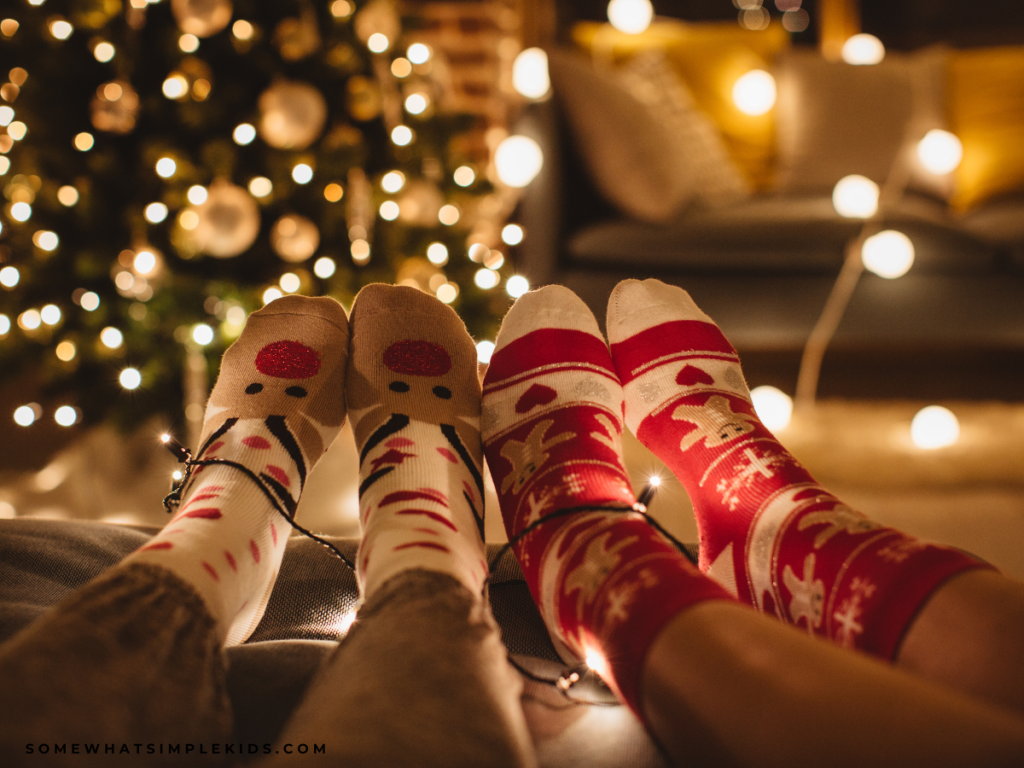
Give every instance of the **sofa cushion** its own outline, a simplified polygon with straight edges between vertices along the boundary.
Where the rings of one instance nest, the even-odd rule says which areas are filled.
[[[650,113],[672,134],[674,144],[684,149],[688,167],[686,173],[694,185],[693,204],[715,207],[739,201],[751,195],[750,185],[732,161],[717,129],[710,119],[698,110],[688,89],[661,52],[650,51],[631,58],[617,70],[617,80],[649,109]]]
[[[669,130],[652,116],[643,104],[610,77],[596,71],[583,57],[554,49],[549,54],[549,68],[553,88],[565,110],[572,133],[595,184],[606,198],[631,217],[648,222],[665,221],[687,205],[694,197],[696,188],[689,171],[686,148],[675,142]]]
[[[778,162],[775,190],[786,193],[830,191],[842,177],[857,173],[883,185],[898,160],[917,172],[919,185],[930,186],[924,171],[914,160],[916,141],[932,128],[944,128],[941,89],[935,84],[942,79],[944,58],[932,51],[915,57],[892,54],[875,66],[853,66],[840,62],[828,62],[812,51],[791,51],[779,57],[775,69],[778,86],[777,104]],[[942,179],[931,179],[931,191],[942,192]]]
[[[990,198],[1024,190],[1024,143],[1020,140],[1024,133],[1024,46],[958,51],[951,56],[949,70],[950,116],[953,129],[963,143],[964,155],[961,163],[955,172],[956,186],[953,203],[959,209],[966,210]]]

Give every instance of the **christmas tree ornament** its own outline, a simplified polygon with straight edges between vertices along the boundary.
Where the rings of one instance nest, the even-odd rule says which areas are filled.
[[[401,19],[395,3],[390,0],[371,0],[357,13],[354,23],[354,28],[357,36],[366,45],[371,37],[376,34],[383,35],[392,46],[396,43],[401,33]]]
[[[426,227],[433,226],[438,219],[438,214],[444,203],[444,196],[434,183],[420,179],[408,181],[398,199],[399,209],[399,221],[408,226]]]
[[[323,130],[327,116],[327,104],[319,90],[309,83],[281,79],[276,81],[260,95],[258,104],[260,112],[259,135],[270,146],[280,149],[303,149],[311,145],[320,135]]]
[[[224,29],[232,19],[233,7],[230,0],[172,0],[171,9],[179,28],[183,32],[202,38],[209,37]]]
[[[273,41],[283,60],[291,62],[297,61],[309,56],[319,50],[321,41],[315,12],[311,6],[306,4],[298,18],[287,18],[282,20],[275,29]]]
[[[295,263],[304,261],[314,254],[320,242],[320,235],[317,226],[308,218],[294,214],[288,214],[278,219],[273,226],[270,235],[271,245],[280,258],[286,262]]]
[[[379,86],[372,80],[364,76],[356,75],[349,78],[346,87],[346,104],[349,114],[357,121],[366,122],[374,119],[381,113],[383,102]]]
[[[237,256],[247,250],[255,240],[259,232],[260,224],[259,206],[250,193],[224,179],[217,179],[210,185],[206,200],[192,209],[198,217],[198,222],[191,234],[199,251],[217,258],[228,258]]]
[[[90,118],[95,129],[117,134],[128,134],[135,128],[139,105],[138,95],[129,82],[122,80],[113,80],[100,85],[90,104]]]

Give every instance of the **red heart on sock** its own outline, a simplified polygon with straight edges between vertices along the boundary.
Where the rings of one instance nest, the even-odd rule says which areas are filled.
[[[516,413],[525,413],[539,405],[544,405],[553,401],[557,396],[557,392],[552,388],[545,385],[535,383],[519,398],[515,406]]]
[[[703,370],[691,365],[686,365],[680,370],[675,379],[676,383],[682,386],[691,386],[695,384],[705,384],[710,385],[714,383],[713,377]]]

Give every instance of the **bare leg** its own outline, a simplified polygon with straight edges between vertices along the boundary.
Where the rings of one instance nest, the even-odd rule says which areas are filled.
[[[649,725],[677,761],[732,765],[935,766],[1020,765],[1024,755],[1024,720],[862,655],[842,650],[730,602],[708,601],[679,614],[654,641],[643,671],[643,708]]]
[[[1024,584],[1006,578],[992,571],[970,571],[952,578],[932,595],[908,630],[895,659],[898,666],[961,692],[976,696],[1024,715]]]

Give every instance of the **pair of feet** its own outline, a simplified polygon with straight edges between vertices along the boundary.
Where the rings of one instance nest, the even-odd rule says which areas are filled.
[[[288,535],[281,514],[292,515],[307,474],[350,415],[360,456],[360,517],[364,532],[356,567],[364,598],[397,573],[417,567],[447,573],[477,592],[487,576],[482,537],[483,453],[487,455],[509,538],[519,537],[515,550],[547,626],[577,657],[588,658],[635,708],[643,657],[662,627],[681,610],[705,599],[737,599],[837,642],[889,658],[919,605],[944,578],[979,563],[951,550],[927,545],[868,521],[819,487],[755,416],[734,349],[685,292],[656,281],[625,281],[612,294],[608,315],[610,350],[588,308],[569,290],[554,285],[522,296],[503,322],[481,394],[473,342],[453,310],[415,289],[375,285],[360,292],[349,319],[334,300],[286,297],[253,314],[240,340],[227,352],[209,404],[199,459],[221,459],[195,473],[175,519],[131,560],[168,567],[198,589],[229,643],[243,641],[257,625],[276,577]],[[700,572],[632,510],[635,501],[621,459],[622,420],[682,481],[694,503],[701,540]]]
[[[951,575],[983,564],[954,549],[927,544],[868,520],[822,488],[761,423],[755,414],[735,349],[685,291],[654,280],[626,280],[612,291],[606,319],[610,348],[588,308],[569,290],[554,285],[523,296],[505,317],[483,386],[482,430],[486,453],[509,538],[519,536],[515,550],[548,628],[578,657],[589,659],[635,708],[639,707],[638,683],[647,651],[663,627],[682,609],[708,599],[735,600],[843,646],[891,660],[907,627],[930,594]],[[693,502],[700,538],[699,572],[631,509],[635,502],[622,461],[621,438],[624,423],[681,481]]]

